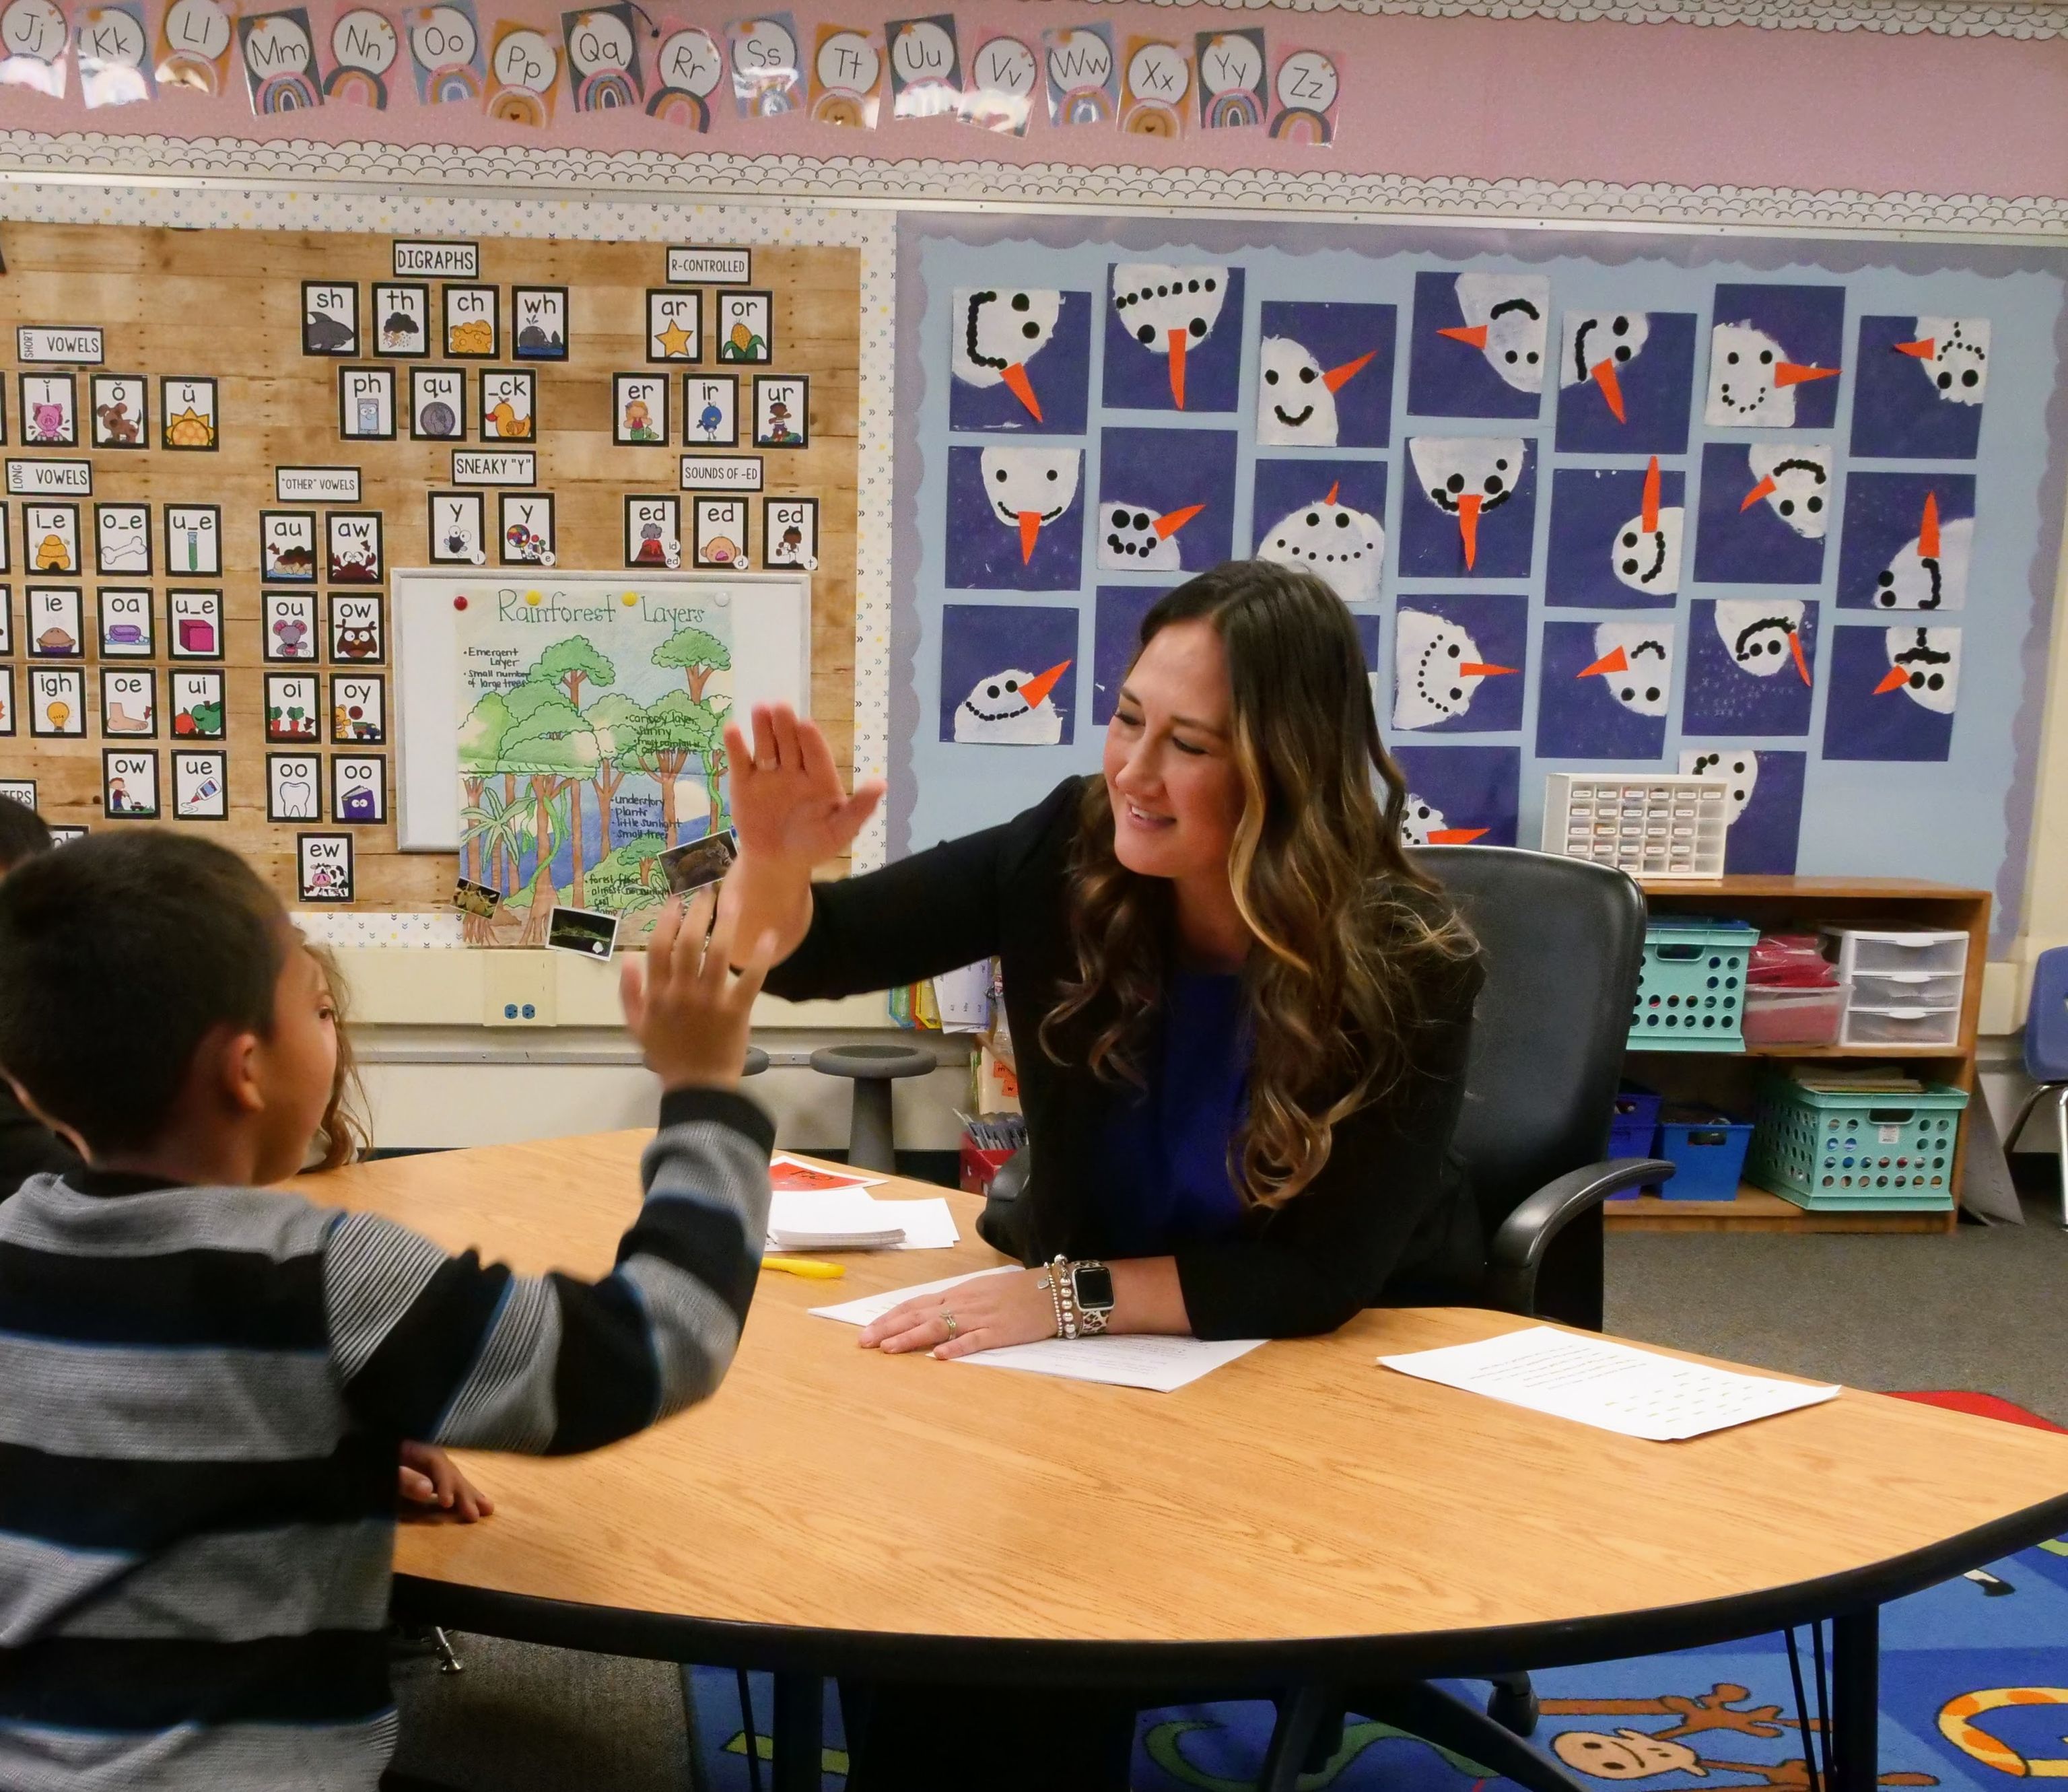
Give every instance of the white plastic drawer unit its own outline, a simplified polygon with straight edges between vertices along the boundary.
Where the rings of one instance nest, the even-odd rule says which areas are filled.
[[[1907,971],[1882,972],[1855,970],[1849,985],[1851,1007],[1882,1010],[1915,1008],[1957,1010],[1961,1004],[1965,978],[1960,973]]]
[[[1618,867],[1633,875],[1710,881],[1721,876],[1728,817],[1726,780],[1672,775],[1642,776],[1552,773],[1547,775],[1541,850]]]
[[[1960,1016],[1958,1008],[1939,1009],[1912,1007],[1883,1008],[1850,1008],[1845,1016],[1840,1044],[1846,1045],[1885,1045],[1911,1049],[1940,1048],[1951,1049],[1959,1045]]]
[[[1966,933],[1927,930],[1866,930],[1833,927],[1823,930],[1826,938],[1834,943],[1842,980],[1850,981],[1859,974],[1964,974],[1970,939]]]

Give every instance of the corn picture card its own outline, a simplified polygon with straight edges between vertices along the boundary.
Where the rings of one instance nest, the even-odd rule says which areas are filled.
[[[724,291],[716,295],[716,359],[721,362],[766,365],[774,359],[773,295],[767,291]]]

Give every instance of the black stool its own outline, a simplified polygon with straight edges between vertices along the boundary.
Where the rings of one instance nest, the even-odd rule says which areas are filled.
[[[810,1053],[810,1066],[823,1073],[849,1078],[854,1083],[848,1162],[852,1167],[894,1174],[896,1170],[892,1132],[891,1080],[930,1073],[938,1065],[931,1053],[905,1045],[866,1044],[820,1048]]]
[[[743,1078],[756,1076],[767,1071],[771,1065],[767,1053],[762,1049],[750,1045],[746,1049],[742,1073]]]

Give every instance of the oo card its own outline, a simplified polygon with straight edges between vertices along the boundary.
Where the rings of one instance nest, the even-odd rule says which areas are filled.
[[[332,820],[336,823],[369,825],[385,822],[387,817],[385,760],[381,755],[336,755],[332,760]]]
[[[273,822],[321,821],[321,758],[313,752],[274,752],[267,754],[267,819]]]

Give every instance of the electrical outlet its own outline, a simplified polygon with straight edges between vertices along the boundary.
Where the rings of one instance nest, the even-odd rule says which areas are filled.
[[[549,1027],[556,1024],[556,977],[551,955],[543,951],[488,951],[479,955],[483,962],[483,1022],[489,1027]]]

